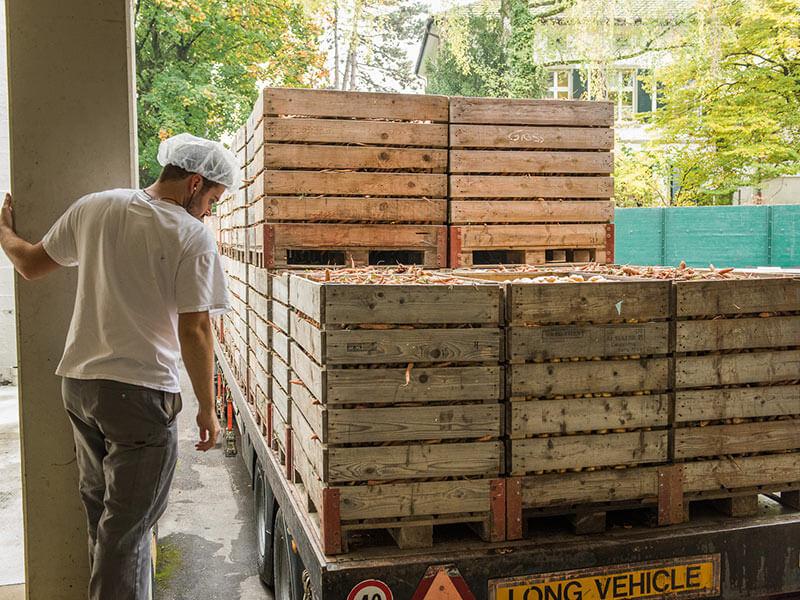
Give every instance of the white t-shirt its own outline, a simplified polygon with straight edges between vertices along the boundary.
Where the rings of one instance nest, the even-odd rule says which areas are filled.
[[[163,200],[152,200],[141,190],[117,189],[85,196],[72,205],[57,221],[43,239],[44,249],[51,258],[62,266],[78,266],[78,282],[75,306],[63,356],[56,372],[60,376],[79,379],[107,379],[170,392],[179,392],[178,366],[180,351],[177,330],[178,313],[208,311],[215,315],[230,309],[226,280],[213,236],[209,229],[180,206]]]

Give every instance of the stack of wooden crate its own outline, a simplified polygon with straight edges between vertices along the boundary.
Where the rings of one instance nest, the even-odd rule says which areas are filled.
[[[670,363],[670,282],[610,278],[561,272],[548,275],[508,275],[506,287],[507,316],[508,468],[508,538],[517,539],[523,535],[524,516],[570,514],[578,532],[603,531],[607,510],[628,507],[659,506],[659,483],[668,471]]]
[[[505,535],[504,455],[502,438],[501,291],[497,285],[477,284],[403,269],[375,272],[294,274],[289,278],[291,387],[292,437],[290,474],[305,488],[326,554],[345,552],[356,531],[388,529],[401,547],[431,546],[433,526],[450,523],[474,523],[483,539],[501,541]]]
[[[248,280],[248,324],[249,328],[248,365],[250,373],[248,395],[254,406],[257,421],[262,428],[262,434],[270,436],[272,431],[270,406],[271,392],[271,368],[272,360],[270,351],[271,341],[270,308],[269,310],[270,284],[267,270],[247,264]]]
[[[248,123],[252,138],[246,143],[248,194],[249,261],[265,268],[336,264],[420,264],[430,267],[446,267],[447,143],[448,101],[446,97],[269,88],[263,91]]]
[[[686,499],[718,498],[722,508],[734,516],[756,513],[759,493],[780,493],[785,504],[800,509],[800,278],[759,277],[743,279],[675,281],[676,335],[674,461],[682,465]]]
[[[611,103],[549,100],[519,100],[476,98],[450,98],[450,163],[449,262],[451,267],[504,263],[531,264],[586,262],[613,262],[613,178],[613,108]]]

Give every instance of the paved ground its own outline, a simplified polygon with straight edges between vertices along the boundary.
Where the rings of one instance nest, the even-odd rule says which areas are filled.
[[[24,579],[23,532],[21,486],[21,468],[18,418],[19,420],[17,387],[0,387],[0,586],[23,583]]]
[[[230,599],[251,600],[272,600],[272,595],[261,583],[256,573],[255,556],[255,534],[253,524],[253,497],[248,473],[240,457],[225,458],[219,447],[206,453],[199,453],[193,449],[198,434],[194,421],[198,404],[192,393],[184,393],[183,398],[184,407],[179,419],[179,458],[168,510],[159,523],[160,559],[156,598],[160,600]],[[186,392],[192,389],[185,375],[181,385]]]
[[[160,600],[213,600],[217,599],[272,600],[272,595],[261,583],[256,573],[252,491],[247,471],[240,457],[226,459],[219,447],[204,454],[195,451],[193,445],[197,434],[194,422],[197,405],[188,380],[183,376],[184,408],[179,418],[180,441],[178,465],[168,508],[160,523],[160,562],[156,598]],[[21,488],[17,388],[0,386],[0,600],[17,597],[22,588],[13,585],[24,581]]]

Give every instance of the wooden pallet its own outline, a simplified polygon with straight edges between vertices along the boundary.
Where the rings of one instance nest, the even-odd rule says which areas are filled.
[[[432,96],[267,88],[261,95],[251,118],[254,134],[247,145],[246,181],[250,184],[250,223],[306,222],[421,223],[445,224],[447,218],[448,98]]]
[[[391,529],[400,547],[431,545],[433,526],[443,523],[478,523],[486,539],[501,540],[505,533],[498,523],[505,515],[499,500],[492,504],[492,494],[501,494],[503,465],[501,385],[500,288],[494,285],[359,285],[343,283],[327,284],[299,274],[290,277],[292,397],[293,452],[296,470],[323,525],[322,538],[326,553],[335,554],[347,550],[347,532],[358,529]]]
[[[543,224],[531,225],[511,224],[507,225],[465,225],[449,227],[449,267],[454,268],[508,264],[550,265],[613,261],[614,251],[614,226],[610,224],[583,224],[565,225]]]
[[[432,268],[442,268],[446,265],[447,231],[446,226],[428,225],[373,225],[323,224],[283,224],[257,225],[252,228],[253,234],[249,260],[251,264],[266,268],[294,268],[311,265],[337,265],[341,266],[379,264],[416,264]]]

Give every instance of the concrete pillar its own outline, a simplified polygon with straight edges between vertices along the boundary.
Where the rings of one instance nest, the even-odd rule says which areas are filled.
[[[73,201],[91,191],[136,185],[135,117],[132,56],[132,16],[128,0],[84,0],[76,3],[59,0],[6,0],[8,39],[11,170],[18,231],[25,239],[38,241],[54,221]],[[73,442],[60,397],[60,382],[53,373],[61,354],[74,299],[75,269],[62,269],[41,282],[17,281],[18,342],[27,597],[34,600],[84,599],[88,564],[84,514],[79,504]]]

